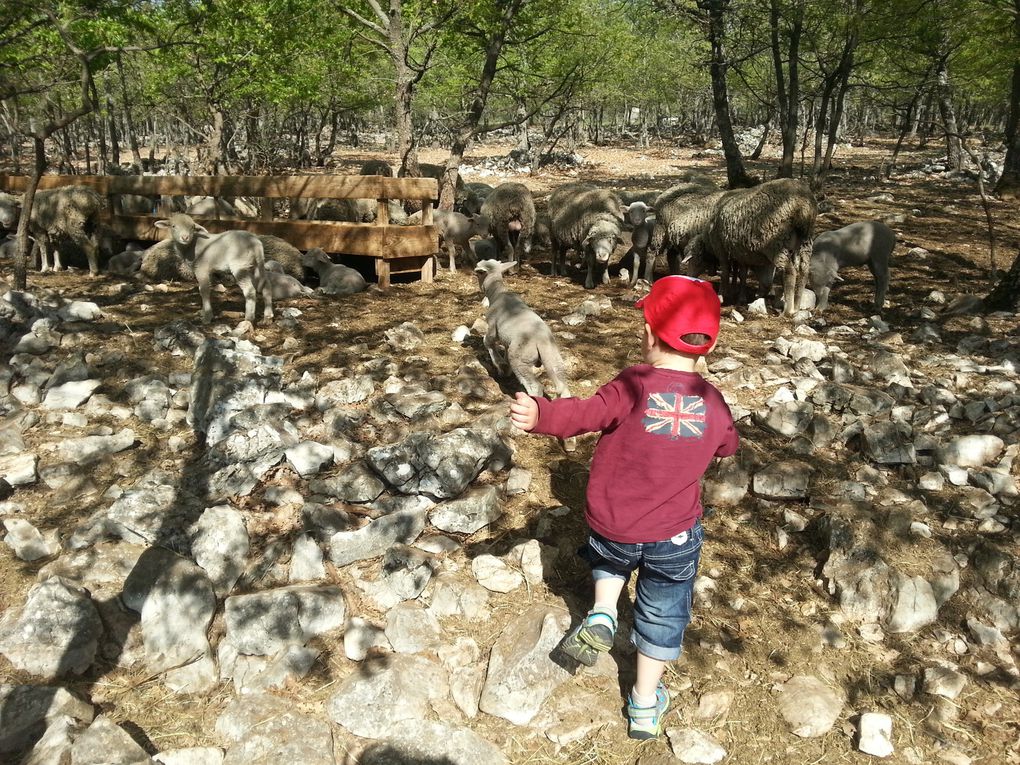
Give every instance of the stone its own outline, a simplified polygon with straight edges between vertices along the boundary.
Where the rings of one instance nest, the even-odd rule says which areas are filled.
[[[798,338],[791,342],[787,355],[795,362],[805,359],[810,359],[811,361],[818,362],[826,358],[827,352],[825,344],[819,341],[805,338]]]
[[[336,498],[344,502],[357,503],[371,502],[377,499],[385,489],[384,483],[365,464],[358,462],[343,469],[339,474],[323,479],[312,481],[309,486],[312,492]]]
[[[535,716],[546,699],[564,682],[570,678],[570,673],[551,658],[550,654],[559,643],[570,625],[570,614],[561,609],[535,605],[507,624],[491,649],[486,679],[479,702],[479,708],[486,713],[509,720],[516,725],[527,725]]]
[[[811,403],[804,401],[789,401],[774,405],[765,414],[761,414],[755,419],[761,426],[778,435],[792,437],[804,432],[812,422],[814,414],[814,407]]]
[[[792,678],[784,684],[779,695],[778,704],[780,712],[795,735],[804,738],[811,738],[824,735],[832,728],[843,708],[843,701],[836,693],[817,678],[812,676],[799,675]]]
[[[510,470],[505,487],[505,491],[508,496],[512,496],[527,493],[532,483],[532,476],[531,472],[523,468],[515,466]]]
[[[170,750],[166,750],[155,755],[153,759],[161,765],[222,765],[225,755],[222,749],[215,747],[189,747]]]
[[[273,658],[269,659],[259,656],[237,655],[230,669],[230,675],[237,693],[251,693],[267,691],[278,688],[282,688],[303,678],[311,668],[320,651],[303,646],[292,645],[285,648]],[[221,668],[223,668],[223,654],[221,650]]]
[[[438,576],[432,591],[429,610],[437,616],[455,616],[473,620],[481,619],[488,616],[488,591],[473,581],[466,581],[451,572],[446,572]]]
[[[427,650],[433,650],[440,645],[442,630],[435,617],[416,602],[404,602],[393,607],[386,614],[385,636],[396,653],[417,653]]]
[[[414,324],[410,322],[405,322],[384,332],[386,343],[392,348],[397,351],[405,352],[413,350],[421,345],[424,341],[424,335],[420,329]]]
[[[73,695],[64,688],[24,685],[0,684],[0,707],[3,711],[3,725],[0,729],[0,753],[16,752],[30,746],[46,729],[55,720],[66,717],[85,722],[91,722],[94,714],[92,705]]]
[[[894,751],[892,743],[892,720],[890,716],[883,713],[866,712],[859,715],[857,747],[860,752],[882,758],[890,756]]]
[[[895,596],[894,604],[884,624],[886,629],[892,633],[908,633],[915,632],[936,621],[938,606],[931,584],[921,576],[910,577],[896,571],[892,580]]]
[[[807,497],[813,469],[805,463],[793,459],[773,463],[755,474],[753,480],[753,490],[757,495],[770,499],[802,499]]]
[[[864,453],[874,462],[881,465],[914,464],[918,460],[912,438],[912,431],[910,425],[903,422],[889,420],[873,422],[864,427],[862,435]]]
[[[43,408],[51,410],[74,409],[85,403],[92,395],[95,390],[102,384],[100,380],[77,380],[68,382],[49,388],[41,403]]]
[[[457,499],[437,505],[429,514],[431,524],[442,531],[467,534],[471,534],[486,526],[499,518],[503,513],[498,491],[495,486],[487,485],[471,488]]]
[[[758,298],[751,302],[747,307],[747,312],[748,316],[768,316],[768,309],[764,298]]]
[[[322,386],[315,395],[315,405],[318,410],[323,411],[364,401],[373,394],[375,385],[370,375],[359,375],[329,382]]]
[[[726,717],[734,699],[732,691],[714,691],[703,694],[700,699],[698,707],[694,714],[696,719],[706,721],[715,721]]]
[[[369,746],[359,756],[360,765],[421,765],[425,763],[441,763],[445,765],[508,765],[509,761],[500,749],[467,728],[446,723],[417,719],[411,719],[396,727],[383,741]]]
[[[345,603],[342,591],[338,587],[330,585],[294,585],[251,594],[228,597],[225,602],[226,639],[241,653],[256,655],[274,655],[290,645],[301,645],[311,638],[339,629],[344,623]]]
[[[14,518],[4,519],[4,525],[8,533],[4,536],[4,541],[12,550],[17,558],[29,562],[52,556],[59,552],[60,548],[56,529],[52,530],[45,535],[41,534],[33,525],[24,519]]]
[[[330,557],[335,565],[340,566],[382,555],[394,544],[412,544],[425,528],[427,510],[423,508],[414,508],[407,510],[394,512],[377,519],[354,531],[339,531],[330,538]]]
[[[460,325],[451,333],[451,339],[456,343],[461,344],[471,335],[471,329],[464,325]]]
[[[87,301],[79,301],[75,300],[66,303],[59,308],[57,314],[62,321],[69,322],[90,322],[95,321],[102,317],[102,312],[96,303]]]
[[[20,761],[24,765],[63,765],[70,762],[71,753],[73,748],[73,741],[86,725],[69,716],[58,716],[49,723],[42,735]]]
[[[432,577],[434,561],[431,556],[416,548],[401,544],[395,544],[388,549],[383,557],[381,574],[379,580],[394,597],[396,602],[417,598],[425,588]]]
[[[936,456],[939,463],[961,467],[979,467],[994,462],[1002,452],[1005,445],[1003,440],[997,436],[986,434],[981,435],[968,435],[955,438],[938,451]]]
[[[346,657],[354,661],[364,661],[370,650],[375,648],[390,651],[390,644],[386,637],[384,629],[359,617],[350,617],[346,623],[344,633],[344,649]]]
[[[127,732],[104,715],[99,715],[92,723],[89,728],[76,738],[72,747],[70,761],[71,765],[94,765],[99,762],[105,765],[146,765],[153,762],[144,750]]]
[[[512,569],[502,560],[492,555],[483,554],[475,557],[471,563],[472,571],[479,584],[491,591],[505,593],[516,589],[524,583],[524,578],[522,574]]]
[[[316,474],[333,461],[333,447],[313,441],[304,441],[284,451],[285,456],[288,462],[300,476],[305,477]]]
[[[92,664],[103,629],[101,621],[94,605],[86,591],[59,577],[53,577],[31,587],[22,608],[9,608],[0,619],[0,651],[15,668],[48,679],[52,679],[69,674],[81,674]]]
[[[479,698],[485,678],[485,666],[480,663],[480,650],[474,639],[468,636],[457,637],[452,643],[443,644],[438,650],[439,658],[449,673],[451,694],[455,704],[467,717],[472,718],[477,715]]]
[[[147,669],[154,673],[165,673],[164,682],[174,691],[204,692],[210,689],[218,678],[206,633],[216,608],[216,598],[212,583],[198,565],[163,548],[153,547],[142,554],[125,581],[122,599],[126,606],[139,614]]]
[[[933,472],[927,472],[921,476],[918,482],[919,487],[927,491],[942,491],[945,481],[941,473]]]
[[[425,718],[430,700],[446,698],[449,688],[446,670],[435,661],[416,655],[396,654],[373,673],[352,672],[342,681],[338,690],[327,702],[327,712],[332,720],[357,736],[373,739],[383,739],[400,730],[406,722]]]
[[[290,583],[295,583],[322,579],[326,577],[326,571],[323,562],[323,553],[317,542],[311,534],[302,534],[295,539],[292,553],[288,579]]]
[[[441,435],[423,432],[413,433],[401,442],[369,449],[367,456],[369,464],[393,489],[406,494],[425,494],[435,499],[448,499],[460,495],[483,469],[502,470],[511,464],[510,451],[494,431],[475,428],[459,428]]]
[[[530,539],[514,545],[508,553],[507,558],[520,568],[528,585],[537,586],[545,580],[545,566],[542,559],[547,556],[554,557],[556,553],[556,548],[543,545],[536,539]]]
[[[217,596],[224,597],[229,593],[243,571],[249,550],[249,539],[242,515],[228,504],[205,509],[193,526],[191,552],[196,563],[204,569],[212,582]]]
[[[399,392],[389,393],[384,398],[391,408],[405,418],[414,421],[442,411],[448,406],[447,397],[438,391],[429,391],[409,386]]]
[[[739,504],[746,496],[751,479],[751,475],[741,464],[738,459],[718,460],[704,480],[703,504],[714,507],[730,507]]]
[[[9,486],[14,487],[34,484],[38,479],[37,469],[38,463],[38,458],[36,454],[28,452],[0,455],[0,479],[4,479]]]
[[[666,731],[673,754],[680,762],[698,765],[712,765],[726,757],[726,751],[712,736],[694,728],[673,728]]]
[[[216,732],[230,744],[222,765],[278,765],[285,763],[308,765],[334,765],[332,732],[328,723],[297,711],[296,705],[291,700],[257,693],[238,697],[229,703],[216,722]]]
[[[177,504],[178,494],[171,475],[154,469],[141,478],[128,490],[119,496],[109,508],[97,512],[87,521],[75,529],[67,543],[73,549],[78,549],[104,538],[119,538],[132,543],[165,544],[174,537],[168,533],[176,520],[174,510],[179,514],[185,513]]]
[[[110,455],[129,449],[136,441],[135,432],[128,427],[108,436],[90,436],[74,439],[67,439],[60,444],[57,451],[58,458],[65,462],[80,465],[91,463]]]
[[[965,675],[950,667],[940,666],[926,668],[924,673],[923,688],[924,692],[950,699],[956,699],[967,684],[967,679]]]

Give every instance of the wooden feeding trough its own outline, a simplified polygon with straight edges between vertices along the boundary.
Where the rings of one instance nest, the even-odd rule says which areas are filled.
[[[439,235],[432,222],[432,200],[438,196],[438,182],[431,178],[394,178],[375,176],[107,176],[48,175],[40,178],[39,189],[49,189],[72,185],[88,186],[109,200],[104,222],[116,236],[127,239],[160,240],[167,232],[154,226],[155,220],[167,217],[170,211],[160,208],[150,215],[129,215],[120,213],[119,195],[128,194],[150,197],[185,195],[257,198],[261,200],[259,219],[192,216],[212,233],[235,229],[280,237],[301,250],[319,247],[327,252],[373,258],[380,288],[389,287],[391,275],[413,273],[428,283],[434,280]],[[278,220],[272,217],[272,199],[312,198],[377,199],[377,218],[370,224],[324,221]],[[420,225],[390,225],[387,202],[391,200],[420,200],[423,205]],[[0,190],[15,193],[25,191],[28,178],[0,174]]]

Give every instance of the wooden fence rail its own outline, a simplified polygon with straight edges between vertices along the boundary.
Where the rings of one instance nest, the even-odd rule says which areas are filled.
[[[72,185],[88,186],[109,200],[104,222],[114,234],[125,239],[159,240],[168,234],[154,226],[155,221],[167,215],[164,207],[153,215],[128,215],[119,213],[119,195],[129,194],[153,197],[162,196],[197,195],[221,197],[253,197],[265,200],[307,198],[374,199],[378,201],[376,222],[368,224],[324,221],[278,220],[273,218],[271,202],[262,202],[260,219],[193,216],[212,233],[235,229],[280,237],[303,251],[317,246],[330,253],[373,257],[380,287],[388,288],[391,275],[401,273],[419,273],[423,281],[432,282],[435,271],[435,255],[438,251],[438,231],[432,223],[432,200],[438,196],[438,182],[431,178],[392,178],[377,176],[100,176],[48,175],[40,178],[39,189],[49,189]],[[420,200],[423,204],[421,225],[390,226],[387,202],[391,200]],[[27,187],[28,177],[0,174],[0,191],[21,192]]]

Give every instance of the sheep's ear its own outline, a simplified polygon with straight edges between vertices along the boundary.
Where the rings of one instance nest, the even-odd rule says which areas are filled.
[[[513,268],[518,264],[514,261],[509,262],[500,263],[499,268],[500,273],[505,273]]]
[[[195,227],[195,236],[198,238],[210,238],[210,234],[207,229],[200,225],[196,224]]]
[[[167,229],[171,227],[171,222],[168,220],[157,220],[154,224],[155,227],[161,229]]]

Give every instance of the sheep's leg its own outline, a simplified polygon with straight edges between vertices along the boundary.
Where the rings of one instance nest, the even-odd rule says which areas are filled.
[[[501,358],[501,354],[497,352],[497,340],[495,332],[490,329],[483,338],[483,343],[498,374],[504,376],[509,372],[505,361]]]
[[[775,265],[777,269],[783,268],[783,297],[784,301],[783,316],[792,317],[798,308],[796,291],[797,273],[796,257],[785,250],[776,257]]]
[[[565,258],[565,249],[558,242],[554,242],[553,245],[551,269],[551,275],[554,276],[562,275],[563,265]]]
[[[53,271],[55,272],[65,270],[61,260],[60,251],[58,247],[54,247],[52,252],[53,256]]]
[[[449,268],[450,272],[455,272],[456,268],[455,259],[455,247],[453,243],[448,240],[445,245],[449,258]]]
[[[798,248],[795,257],[795,262],[796,268],[795,295],[794,312],[799,311],[803,300],[803,295],[809,278],[810,270],[810,264],[812,252],[812,241],[809,239]]]
[[[257,272],[258,280],[258,286],[263,294],[264,306],[263,317],[266,321],[270,321],[274,318],[272,284],[263,271]]]
[[[873,307],[876,312],[881,313],[884,307],[885,297],[889,283],[889,267],[888,260],[883,257],[880,262],[876,262],[876,260],[873,256],[868,262],[868,266],[875,280],[875,295]]]
[[[92,236],[87,240],[83,246],[88,262],[90,275],[95,276],[99,274],[98,259],[98,251],[99,245],[96,237]]]
[[[587,266],[586,278],[584,283],[585,289],[593,289],[595,285],[594,280],[595,258],[594,252],[590,252],[586,254]]]
[[[42,273],[50,270],[50,262],[49,249],[50,243],[48,235],[44,233],[40,233],[37,237],[36,241],[39,249],[39,271]]]
[[[503,227],[499,232],[498,237],[498,241],[500,245],[501,259],[507,262],[516,262],[516,257],[514,247],[510,241],[509,232]]]
[[[251,270],[240,270],[234,274],[237,283],[244,297],[245,307],[245,319],[250,322],[254,323],[255,321],[257,294],[253,280],[253,276]]]
[[[210,275],[208,271],[200,268],[196,268],[195,273],[201,300],[202,322],[206,324],[211,322],[213,314],[211,302],[211,286]]]
[[[830,285],[826,285],[820,287],[816,296],[816,307],[819,312],[824,312],[827,308],[828,300],[830,289]]]
[[[719,261],[720,289],[723,295],[724,301],[727,305],[731,305],[734,301],[733,289],[730,282],[731,276],[731,268],[730,259],[725,253],[721,253]]]
[[[535,359],[533,353],[522,353],[520,348],[512,346],[508,349],[509,365],[514,375],[521,383],[530,396],[544,396],[544,389],[535,372]]]

